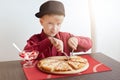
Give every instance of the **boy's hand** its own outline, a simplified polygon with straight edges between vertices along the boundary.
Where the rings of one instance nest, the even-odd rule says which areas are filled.
[[[59,39],[51,37],[48,38],[51,42],[56,48],[58,52],[63,52],[63,41]]]
[[[71,37],[70,39],[69,37],[68,44],[72,49],[76,50],[78,45],[78,39],[75,37]]]

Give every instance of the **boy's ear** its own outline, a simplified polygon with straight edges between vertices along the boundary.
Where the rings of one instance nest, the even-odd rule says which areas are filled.
[[[43,23],[43,19],[39,19],[41,26]]]

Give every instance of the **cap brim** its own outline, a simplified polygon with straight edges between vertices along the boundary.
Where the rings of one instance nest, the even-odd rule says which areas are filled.
[[[34,15],[38,18],[42,17],[41,16],[41,14],[39,12]]]

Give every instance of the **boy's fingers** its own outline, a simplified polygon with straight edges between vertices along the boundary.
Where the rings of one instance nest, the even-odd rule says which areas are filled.
[[[73,40],[72,39],[69,43],[69,45],[71,48],[76,50],[77,48],[77,44],[78,46],[77,42],[76,42]]]

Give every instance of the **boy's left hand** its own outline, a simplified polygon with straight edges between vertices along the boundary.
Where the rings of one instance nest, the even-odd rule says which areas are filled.
[[[70,39],[69,37],[68,44],[72,49],[76,50],[78,45],[78,39],[75,37],[71,37]]]

